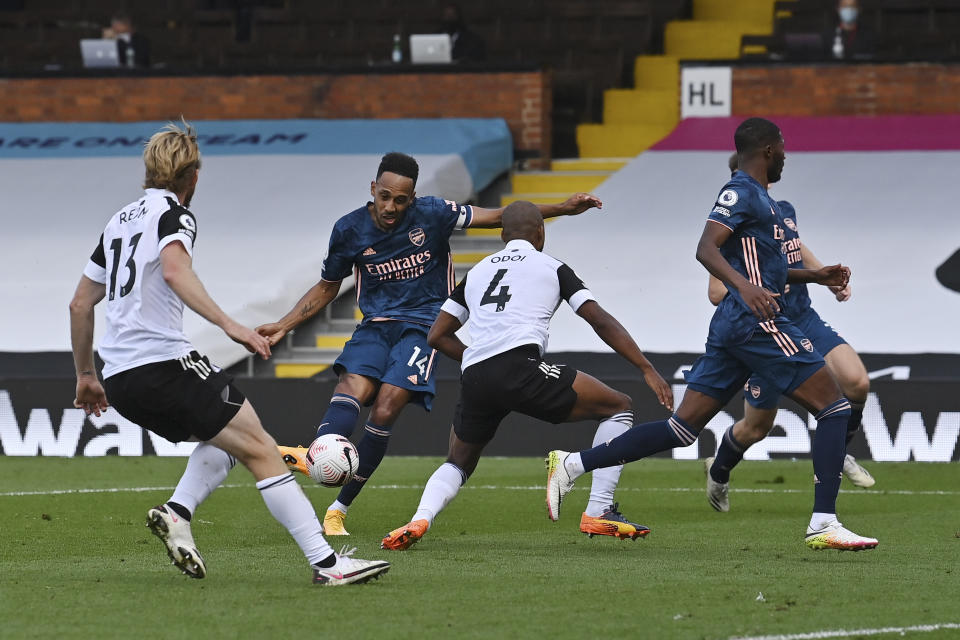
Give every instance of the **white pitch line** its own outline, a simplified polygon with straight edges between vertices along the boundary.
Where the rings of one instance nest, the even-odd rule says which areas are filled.
[[[831,638],[854,637],[890,634],[920,633],[937,631],[943,629],[960,629],[960,623],[938,623],[934,624],[900,627],[889,627],[869,629],[841,630],[827,630],[803,633],[766,635],[760,636],[742,636],[732,637],[728,640],[815,640]]]
[[[132,487],[40,490],[36,491],[14,491],[0,492],[0,497],[44,496],[79,494],[135,493],[158,491],[173,491],[175,486],[156,486],[154,487]],[[839,493],[872,496],[895,495],[920,496],[960,496],[960,491],[932,490],[925,491],[895,490],[886,491],[855,489],[853,490],[841,490]],[[545,485],[473,485],[467,484],[461,489],[472,490],[535,491],[545,491]],[[703,488],[677,487],[655,487],[651,488],[637,487],[617,488],[618,492],[683,493],[701,493]],[[731,493],[758,494],[806,494],[810,489],[730,488]],[[424,484],[385,484],[383,485],[370,485],[370,489],[399,490],[423,490]],[[221,489],[251,488],[255,485],[251,484],[222,484]],[[302,485],[308,489],[321,489],[320,485]],[[574,491],[581,490],[586,491],[587,487],[576,487]]]

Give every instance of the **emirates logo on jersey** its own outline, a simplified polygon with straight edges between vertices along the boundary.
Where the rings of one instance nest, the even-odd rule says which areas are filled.
[[[410,240],[415,246],[419,247],[423,245],[425,241],[426,237],[424,230],[421,228],[416,228],[411,230],[408,235]]]

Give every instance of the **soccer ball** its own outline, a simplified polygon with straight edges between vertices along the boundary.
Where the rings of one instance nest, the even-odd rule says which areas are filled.
[[[311,443],[306,454],[306,462],[310,477],[319,484],[328,487],[344,486],[352,479],[358,468],[359,460],[358,452],[350,440],[338,434],[326,434],[318,437]]]

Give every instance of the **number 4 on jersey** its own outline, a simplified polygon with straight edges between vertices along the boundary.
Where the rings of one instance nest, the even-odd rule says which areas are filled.
[[[481,300],[481,305],[492,304],[497,304],[496,311],[503,311],[507,302],[511,299],[508,285],[502,285],[496,295],[492,294],[506,273],[508,269],[501,269],[496,272]]]

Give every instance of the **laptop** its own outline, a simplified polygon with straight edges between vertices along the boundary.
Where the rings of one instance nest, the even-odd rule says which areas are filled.
[[[452,63],[452,51],[451,38],[447,33],[441,34],[414,34],[409,36],[410,56],[411,62],[415,64],[429,63],[436,64]]]
[[[83,65],[86,68],[115,68],[120,66],[118,55],[118,47],[116,39],[80,39],[80,46]]]
[[[784,45],[785,53],[788,59],[795,59],[810,60],[825,59],[827,56],[827,52],[824,46],[822,34],[814,32],[797,32],[784,34]]]

